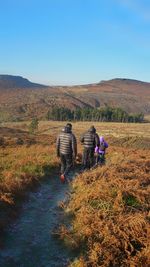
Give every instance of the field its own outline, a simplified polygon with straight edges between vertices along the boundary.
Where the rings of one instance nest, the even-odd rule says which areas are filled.
[[[91,125],[95,126],[99,135],[103,135],[111,137],[111,136],[116,137],[138,137],[146,137],[150,138],[150,123],[138,124],[137,122],[136,124],[132,123],[114,123],[108,122],[110,123],[104,122],[74,122],[73,124],[72,122],[74,132],[77,137],[81,137],[79,136],[88,129]],[[49,135],[50,134],[54,135],[59,133],[61,129],[65,124],[65,122],[59,122],[51,121],[49,122],[45,121],[41,121],[39,125],[39,133],[45,132],[44,133]],[[23,130],[24,131],[28,131],[28,126],[30,122],[18,122],[10,123],[12,122],[8,123],[3,123],[1,124],[1,128],[6,127],[13,129]]]
[[[68,229],[64,226],[61,227],[61,236],[69,246],[79,251],[79,256],[70,266],[82,267],[113,266],[150,266],[149,263],[150,248],[149,244],[150,234],[150,197],[150,155],[149,151],[150,147],[150,124],[97,123],[93,123],[96,128],[99,135],[103,135],[109,143],[109,146],[106,157],[106,165],[79,175],[73,182],[70,197],[70,201],[66,204],[65,209],[66,215],[72,218],[71,222],[72,226]],[[1,144],[0,149],[1,164],[0,169],[0,207],[1,217],[0,226],[3,231],[13,216],[14,208],[27,191],[47,175],[51,175],[54,171],[54,169],[58,171],[58,159],[56,158],[55,147],[56,137],[65,123],[63,122],[40,122],[38,131],[35,135],[28,133],[28,128],[29,122],[1,124],[0,139]],[[82,148],[79,141],[80,135],[90,127],[92,123],[86,122],[73,123],[73,131],[77,137],[78,145],[78,153],[81,154]]]

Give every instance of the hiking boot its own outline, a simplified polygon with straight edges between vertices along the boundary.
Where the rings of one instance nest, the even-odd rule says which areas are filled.
[[[64,183],[65,182],[65,178],[64,174],[61,174],[60,177],[61,182]]]

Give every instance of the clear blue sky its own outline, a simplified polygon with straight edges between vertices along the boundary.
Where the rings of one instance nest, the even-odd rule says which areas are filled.
[[[28,78],[32,81],[48,84],[79,84],[95,82],[118,77],[123,78],[131,78],[150,82],[150,0],[44,0],[0,0],[0,74],[6,74],[19,75]]]

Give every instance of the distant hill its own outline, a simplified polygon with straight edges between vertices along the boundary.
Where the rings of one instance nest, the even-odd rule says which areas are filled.
[[[29,82],[30,81],[19,76],[0,75],[0,121],[15,120],[30,120],[33,116],[37,116],[41,119],[45,118],[48,110],[55,106],[64,107],[71,109],[87,107],[103,107],[107,106],[116,107],[120,107],[129,113],[139,113],[150,114],[150,83],[130,79],[118,78],[93,84],[73,86],[56,86],[50,87]]]
[[[107,81],[103,80],[105,81],[100,81],[99,85],[101,83],[106,83],[117,84],[121,84],[123,83],[127,85],[127,84],[129,85],[133,84],[132,85],[136,84],[135,85],[139,84],[142,85],[150,85],[150,83],[146,82],[133,79],[119,78],[114,78],[116,79],[112,79]]]
[[[36,88],[34,87],[38,88],[45,87],[45,85],[43,85],[35,83],[30,82],[29,80],[24,78],[20,76],[6,75],[0,75],[0,90],[4,89],[21,88]]]

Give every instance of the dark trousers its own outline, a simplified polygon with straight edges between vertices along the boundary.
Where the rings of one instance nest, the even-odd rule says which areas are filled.
[[[85,147],[83,152],[83,156],[82,160],[83,168],[85,169],[89,169],[93,166],[94,162],[94,148],[87,148]]]
[[[61,166],[61,174],[67,175],[70,170],[72,166],[72,155],[68,154],[67,155],[63,154],[60,154]]]
[[[105,162],[105,154],[99,153],[101,154],[97,154],[96,157],[96,164],[104,164]]]

